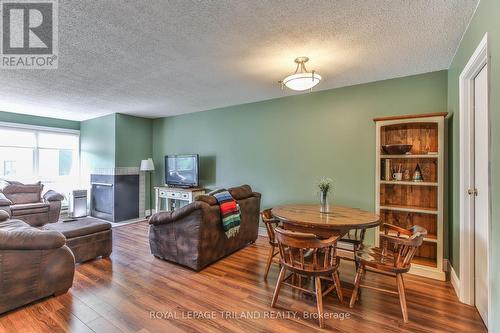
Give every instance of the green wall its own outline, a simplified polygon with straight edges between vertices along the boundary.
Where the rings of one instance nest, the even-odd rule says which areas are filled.
[[[159,172],[155,172],[157,185],[163,183],[163,159],[165,154],[186,153],[200,153],[200,176],[202,185],[211,188],[232,186],[247,183],[263,194],[262,201],[263,208],[280,204],[299,202],[316,202],[316,181],[324,175],[334,179],[334,195],[336,203],[374,211],[375,135],[374,117],[392,115],[446,111],[447,79],[446,71],[432,73],[389,80],[337,89],[310,93],[179,116],[154,119],[153,153]]]
[[[152,119],[138,117],[121,114],[116,114],[116,126],[115,139],[116,143],[115,150],[115,163],[116,167],[139,167],[141,160],[152,157],[152,143],[153,121]],[[149,189],[149,178],[147,175],[146,180],[146,200],[145,207],[149,209],[150,196]]]
[[[44,117],[35,116],[15,113],[7,112],[0,111],[0,122],[7,122],[23,124],[30,125],[43,126],[69,129],[80,130],[80,122],[76,121],[66,120]]]
[[[152,119],[148,119],[121,114],[112,114],[81,122],[81,141],[82,173],[87,179],[94,168],[139,167],[142,159],[146,159],[152,156]],[[146,206],[148,209],[150,197],[149,190],[146,190]],[[146,179],[146,189],[149,189],[149,180]]]
[[[491,241],[492,250],[491,257],[492,268],[490,272],[492,284],[492,312],[488,315],[495,319],[500,313],[500,264],[498,260],[500,256],[500,208],[498,204],[500,200],[500,147],[496,143],[500,142],[500,65],[496,62],[500,62],[500,0],[481,0],[472,20],[464,36],[448,72],[448,111],[454,113],[452,130],[450,134],[453,144],[452,157],[452,181],[450,189],[453,197],[451,201],[450,209],[453,217],[451,250],[450,257],[453,266],[457,274],[459,273],[459,152],[459,75],[470,58],[486,32],[488,33],[488,42],[490,57],[489,65],[490,95],[490,108],[491,144],[490,155],[492,216]],[[500,320],[492,320],[493,325],[489,331],[500,332]]]
[[[152,119],[144,118],[121,114],[116,114],[116,131],[115,136],[116,140],[115,163],[117,167],[139,167],[141,160],[152,157],[152,137],[153,121]]]
[[[115,148],[116,118],[115,114],[108,115],[88,120],[81,122],[80,129],[81,150],[82,170],[85,174],[90,174],[91,171],[96,168],[115,168]]]

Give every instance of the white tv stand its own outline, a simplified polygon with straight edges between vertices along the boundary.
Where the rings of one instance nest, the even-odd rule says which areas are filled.
[[[188,203],[192,203],[197,196],[205,194],[205,189],[201,188],[178,188],[163,186],[159,187],[154,187],[155,191],[155,212],[159,212],[160,210],[162,198],[166,200],[166,211],[170,211],[172,203],[175,200],[184,201]]]

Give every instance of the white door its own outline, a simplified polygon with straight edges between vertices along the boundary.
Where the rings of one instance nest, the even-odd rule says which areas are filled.
[[[474,202],[475,254],[474,252],[475,260],[474,270],[475,276],[475,304],[485,324],[488,324],[488,268],[488,250],[489,246],[488,242],[489,226],[489,178],[488,148],[489,142],[488,109],[488,85],[487,64],[480,72],[474,80],[474,186],[477,191]]]

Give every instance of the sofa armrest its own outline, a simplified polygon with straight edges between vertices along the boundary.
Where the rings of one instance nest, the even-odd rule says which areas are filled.
[[[4,231],[0,230],[0,250],[44,250],[57,249],[65,245],[66,239],[62,233],[56,231],[42,230],[34,228],[23,228],[18,230]]]
[[[149,218],[149,224],[155,225],[159,225],[171,223],[183,218],[188,215],[197,210],[202,209],[203,205],[209,205],[203,202],[196,201],[192,203],[185,206],[174,211],[168,212],[162,212],[156,213]]]
[[[43,201],[50,204],[49,211],[49,217],[47,222],[50,223],[54,223],[58,221],[60,216],[61,204],[62,200],[64,200],[64,196],[56,191],[50,190],[43,195]]]
[[[50,190],[43,195],[43,199],[47,202],[56,201],[60,201],[64,200],[64,196],[56,191]]]
[[[13,204],[11,200],[8,199],[5,195],[5,194],[0,192],[0,206],[9,206]]]

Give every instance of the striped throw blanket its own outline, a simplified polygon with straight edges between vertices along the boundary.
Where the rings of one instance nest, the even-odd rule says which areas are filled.
[[[227,190],[225,190],[220,192],[213,194],[219,204],[220,208],[220,212],[222,221],[222,226],[228,238],[235,236],[239,232],[240,224],[240,211],[239,206],[236,201]]]

